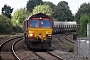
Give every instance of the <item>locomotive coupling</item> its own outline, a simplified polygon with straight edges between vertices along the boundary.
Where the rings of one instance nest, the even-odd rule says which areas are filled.
[[[36,40],[40,40],[43,41],[43,37],[44,38],[41,33],[40,34],[39,33],[37,37],[39,38]]]

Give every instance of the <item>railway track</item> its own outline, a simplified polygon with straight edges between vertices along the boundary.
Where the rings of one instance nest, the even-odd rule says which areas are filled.
[[[0,50],[0,57],[1,55],[0,59],[3,60],[7,59],[8,60],[21,60],[22,59],[19,54],[19,57],[17,53],[17,51],[15,54],[15,49],[14,48],[15,44],[21,40],[22,40],[22,37],[13,37],[15,38],[10,38],[12,39],[7,40],[1,44],[0,45],[1,49]],[[40,60],[46,60],[51,59],[51,60],[54,58],[57,60],[61,60],[63,59],[54,55],[49,54],[51,53],[45,52],[34,52],[31,54],[34,54],[39,57]],[[46,55],[47,56],[48,54],[48,58],[44,56],[43,55]],[[40,54],[44,54],[42,55]],[[6,58],[5,59],[5,57],[6,57]],[[52,59],[51,58],[52,56]],[[29,57],[29,59],[30,59],[30,58]],[[35,59],[35,58],[34,57],[34,59]]]
[[[23,38],[20,37],[17,38],[17,37],[12,38],[2,43],[0,46],[1,47],[0,53],[2,60],[4,59],[2,54],[5,54],[7,55],[10,56],[8,59],[8,60],[16,60],[17,59],[17,60],[24,59],[24,58],[22,58],[22,55],[21,56],[19,55],[19,56],[17,56],[19,53],[18,54],[17,53],[15,53],[14,47],[17,42],[18,42]],[[36,55],[40,60],[64,60],[59,55],[53,54],[49,52],[34,52],[31,54],[31,57],[33,54]],[[67,39],[69,38],[67,37],[69,34],[67,34],[66,35],[64,34],[64,36],[63,35],[62,33],[60,36],[58,35],[58,38],[61,42],[64,42],[62,39],[59,38],[62,36],[65,39],[64,37],[66,37]],[[10,46],[11,45],[12,46],[12,48],[9,47],[9,49],[4,49],[4,45],[6,44],[6,46]],[[2,52],[8,52],[9,53],[9,55],[5,53]],[[12,42],[12,44],[10,44],[10,42]],[[26,52],[30,52],[30,51],[26,51]],[[12,51],[13,51],[13,54],[12,54]],[[25,55],[25,57],[28,57]],[[29,58],[29,59],[32,59],[32,58]],[[9,43],[10,45],[8,45]],[[12,58],[10,58],[11,56]],[[34,59],[36,59],[35,57]],[[28,55],[28,53],[27,54]],[[6,43],[5,42],[6,42]],[[32,52],[32,51],[31,52]],[[26,54],[26,53],[25,53]],[[30,55],[29,56],[30,56]],[[13,56],[13,57],[12,56]]]
[[[22,38],[22,36],[18,36],[13,38],[12,38],[8,40],[7,40],[1,44],[0,45],[0,59],[3,60],[7,59],[8,60],[21,60],[19,59],[18,58],[15,53],[14,46],[16,43],[17,42],[21,40]]]
[[[69,33],[64,35],[66,36],[64,38],[68,41],[72,43],[77,43],[75,41],[70,39],[70,38],[67,37],[70,35],[75,33]]]
[[[70,35],[74,33],[66,33],[64,34],[59,34],[61,35],[57,34],[56,37],[57,37],[59,41],[64,42],[65,42],[65,40],[72,43],[77,43],[75,41],[70,39],[72,37],[68,38],[69,34]],[[62,38],[64,39],[61,39]]]
[[[49,54],[54,56],[55,57],[59,60],[64,60],[62,57],[58,56],[57,55],[50,52],[48,52]]]
[[[41,50],[37,51],[39,50],[34,50],[29,48],[29,50],[37,56],[38,56],[39,60],[63,60],[63,58],[61,58],[61,57],[51,53],[49,51],[43,50]]]
[[[64,60],[62,58],[56,55],[49,52],[34,52],[34,54],[35,54],[39,57],[41,58],[39,59],[46,60]]]
[[[1,49],[2,47],[5,43],[6,43],[10,41],[21,37],[22,36],[14,36],[8,39],[9,40],[2,41],[2,43],[0,45]]]
[[[4,42],[9,39],[9,40],[17,37],[20,37],[20,35],[12,35],[8,36],[0,37],[0,45]]]
[[[72,51],[70,50],[74,46],[73,39],[72,37],[73,35],[72,35],[73,33],[58,34],[53,37],[53,45],[51,45],[56,47],[56,49],[51,52],[55,54],[58,56],[62,57],[63,59],[68,60],[70,59],[70,60],[77,60],[77,56],[76,56],[69,51]],[[55,40],[55,36],[57,36]],[[73,50],[73,49],[72,50]],[[60,52],[59,52],[60,51]]]
[[[60,38],[61,35],[62,37],[61,33],[60,35],[56,35],[57,39],[61,42],[63,43],[64,41],[63,42]]]

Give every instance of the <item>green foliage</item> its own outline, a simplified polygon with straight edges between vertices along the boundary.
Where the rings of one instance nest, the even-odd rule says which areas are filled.
[[[47,5],[49,5],[52,10],[52,12],[51,16],[54,21],[56,19],[53,17],[53,13],[54,13],[56,9],[56,5],[51,2],[45,2],[42,4]]]
[[[19,33],[24,31],[23,30],[21,27],[17,26],[13,26],[10,19],[3,15],[0,15],[0,34],[11,34],[15,32],[15,33]]]
[[[35,7],[34,8],[32,12],[33,14],[42,13],[46,14],[47,15],[51,16],[52,12],[52,8],[51,10],[50,6],[46,5],[39,5]]]
[[[74,52],[74,46],[71,46],[69,52]]]
[[[13,26],[12,29],[13,30],[12,34],[15,33],[22,33],[23,31],[23,29],[19,26]]]
[[[8,34],[12,32],[12,27],[11,20],[8,18],[2,15],[0,15],[0,34],[5,33],[3,34],[7,33]]]
[[[26,9],[27,7],[27,11],[32,12],[33,8],[37,5],[39,5],[43,3],[43,1],[41,0],[30,0],[27,2]]]
[[[5,4],[3,8],[2,6],[2,14],[6,16],[11,19],[11,13],[13,12],[13,8],[12,8],[9,6]]]
[[[26,13],[26,9],[24,8],[20,8],[22,9],[17,9],[14,13],[12,19],[13,26],[14,24],[15,26],[18,25],[18,26],[23,25],[25,19],[27,18],[28,14]]]
[[[69,9],[68,2],[64,1],[60,1],[62,2],[59,2],[56,8],[56,10],[53,14],[53,17],[59,21],[66,21],[64,20],[70,21],[74,20],[74,16],[73,18],[71,11]]]
[[[55,12],[56,8],[56,5],[51,2],[45,2],[42,4],[47,5],[49,5],[52,10],[52,12]]]
[[[80,18],[80,28],[78,30],[80,31],[78,33],[83,35],[81,36],[85,37],[87,34],[87,23],[90,23],[90,17],[86,14],[82,14]]]
[[[88,14],[86,15],[90,16],[90,3],[83,3],[80,7],[75,16],[75,19],[78,24],[80,23],[80,18],[82,14]]]
[[[81,35],[82,37],[86,37],[87,33],[87,23],[90,23],[90,3],[83,3],[80,7],[75,16],[75,21],[76,19],[77,24],[80,24],[80,26],[77,31],[77,33]]]

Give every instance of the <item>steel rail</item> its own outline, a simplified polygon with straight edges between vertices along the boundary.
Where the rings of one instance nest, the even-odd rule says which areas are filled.
[[[46,60],[44,58],[39,55],[30,48],[29,47],[30,51],[31,51],[37,56],[41,59],[44,60]]]
[[[61,40],[62,44],[64,42],[59,38],[62,36],[56,36],[60,42]]]
[[[8,42],[18,38],[21,38],[23,36],[17,36],[13,38],[12,38],[8,40],[7,40],[1,44],[0,45],[0,53],[1,51],[1,50],[4,44],[6,44]]]
[[[0,45],[0,56],[1,54],[1,50],[4,45],[9,42],[15,39],[23,37],[21,36],[14,36],[16,37],[12,37],[12,38],[5,41],[1,44]],[[1,60],[1,56],[0,58]]]
[[[70,34],[66,34],[66,36],[64,38],[70,42],[72,43],[75,43],[76,42],[67,38],[68,35],[70,35]],[[72,34],[72,33],[71,33]]]
[[[12,50],[13,54],[16,58],[17,60],[21,60],[20,59],[15,52],[15,47],[14,49],[15,44],[23,39],[22,37],[21,39],[20,39],[16,41],[12,44]]]
[[[63,58],[52,53],[48,51],[47,53],[55,57],[59,60],[65,60]]]

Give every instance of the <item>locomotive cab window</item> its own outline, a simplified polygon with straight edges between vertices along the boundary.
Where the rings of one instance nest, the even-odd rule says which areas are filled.
[[[45,28],[50,28],[51,26],[51,21],[49,20],[42,20],[42,27]]]
[[[39,27],[39,20],[30,20],[30,27]]]

